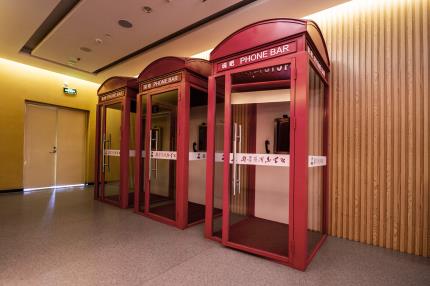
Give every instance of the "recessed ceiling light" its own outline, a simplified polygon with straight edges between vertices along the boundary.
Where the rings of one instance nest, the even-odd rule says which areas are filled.
[[[76,57],[70,57],[68,61],[67,62],[68,65],[73,66],[78,63],[81,59],[82,58]]]
[[[118,21],[118,25],[119,25],[124,28],[130,28],[134,25],[132,23],[126,20],[122,19]]]
[[[142,6],[142,10],[146,13],[152,13],[153,9],[152,11],[152,8],[148,6],[144,6],[143,8]]]
[[[92,50],[90,48],[83,46],[79,48],[81,49],[80,50],[84,51],[85,52],[91,52]]]

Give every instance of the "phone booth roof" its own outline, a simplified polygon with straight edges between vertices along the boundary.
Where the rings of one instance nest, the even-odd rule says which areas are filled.
[[[154,61],[150,64],[142,71],[138,77],[138,82],[141,82],[160,77],[167,74],[182,70],[187,70],[207,78],[211,72],[211,64],[207,61],[203,59],[196,58],[178,57],[169,56],[167,57],[160,58]]]
[[[104,95],[113,93],[117,93],[119,92],[120,94],[129,96],[136,97],[137,89],[137,79],[133,77],[115,76],[110,78],[109,78],[102,83],[97,91],[97,94],[100,100]],[[135,92],[127,92],[128,89],[130,89]],[[107,98],[104,100],[108,100],[111,98]]]
[[[283,18],[276,18],[257,22],[244,27],[233,33],[216,46],[210,54],[210,62],[217,62],[229,57],[246,52],[258,50],[272,44],[295,38],[301,35],[305,35],[307,39],[314,47],[313,52],[321,59],[328,70],[330,66],[328,53],[326,45],[320,29],[316,23],[310,20]],[[297,46],[297,52],[305,50],[305,45],[301,47]]]

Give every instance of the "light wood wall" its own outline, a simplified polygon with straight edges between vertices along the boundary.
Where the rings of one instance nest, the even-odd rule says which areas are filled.
[[[308,152],[309,156],[325,156],[324,151],[323,139],[324,125],[324,102],[325,88],[323,82],[313,68],[309,71],[309,110],[308,133],[309,139]],[[323,231],[323,174],[324,166],[308,168],[308,229],[315,231]]]
[[[245,166],[236,165],[239,169],[241,181],[240,191],[235,196],[231,195],[230,200],[231,212],[237,214],[246,215],[248,210],[248,203],[247,205],[248,195],[247,179],[248,173]],[[232,105],[232,121],[238,124],[242,125],[242,132],[241,149],[244,154],[248,152],[247,143],[249,135],[249,129],[248,127],[250,119],[249,118],[249,105]],[[233,150],[229,151],[233,153]],[[233,192],[230,193],[233,194]]]
[[[328,44],[332,68],[330,83],[331,87],[330,138],[330,195],[329,234],[336,236],[423,256],[430,256],[429,169],[430,150],[429,58],[429,19],[430,9],[429,0],[410,1],[355,1],[335,10],[322,12],[309,17],[318,23]]]

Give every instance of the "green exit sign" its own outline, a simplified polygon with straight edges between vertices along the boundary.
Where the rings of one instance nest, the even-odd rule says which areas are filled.
[[[76,95],[77,93],[77,89],[64,87],[63,90],[64,94],[69,95]]]

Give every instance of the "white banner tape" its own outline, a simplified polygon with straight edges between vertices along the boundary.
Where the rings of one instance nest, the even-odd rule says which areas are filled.
[[[152,151],[151,154],[151,158],[156,159],[177,160],[177,152],[175,151]]]
[[[313,167],[326,166],[327,164],[327,160],[326,156],[309,156],[308,159],[308,167]]]
[[[204,160],[206,160],[206,152],[189,152],[189,161]]]
[[[243,165],[273,166],[278,167],[289,167],[290,163],[290,155],[284,154],[265,154],[243,153],[236,153],[236,164]],[[177,160],[177,151],[152,151],[151,158],[156,159]],[[308,156],[308,167],[318,167],[327,165],[327,160],[326,156]],[[189,152],[189,161],[206,160],[206,152]],[[104,149],[104,155],[117,157],[120,156],[120,150],[114,149]],[[215,162],[224,162],[224,153],[215,153]],[[135,157],[135,150],[129,150],[129,157]],[[233,153],[230,153],[230,163],[233,164]],[[146,157],[144,149],[142,152],[142,158]]]
[[[176,160],[177,158],[177,152],[175,151],[152,151],[151,158],[157,159]],[[206,158],[206,152],[189,152],[189,160],[192,161],[201,160],[205,160]],[[120,155],[120,150],[114,149],[105,149],[104,151],[104,155],[108,156],[119,157]],[[135,150],[129,150],[129,156],[134,158],[135,154]],[[141,155],[143,159],[144,157],[145,159],[145,150],[143,150]]]
[[[104,151],[104,155],[108,156],[119,157],[120,155],[120,150],[114,149],[105,149]],[[135,150],[129,150],[129,157],[135,157]],[[142,151],[142,158],[144,154],[144,151]]]
[[[104,155],[108,156],[112,156],[116,157],[120,156],[120,150],[114,149],[105,149],[104,151]]]
[[[236,153],[236,164],[243,165],[254,165],[265,166],[286,167],[290,167],[290,155],[282,154],[266,154],[244,153]],[[308,156],[308,167],[315,167],[328,165],[327,164],[326,156]],[[224,153],[215,153],[215,162],[224,162]],[[230,163],[233,164],[233,153],[230,153]]]

